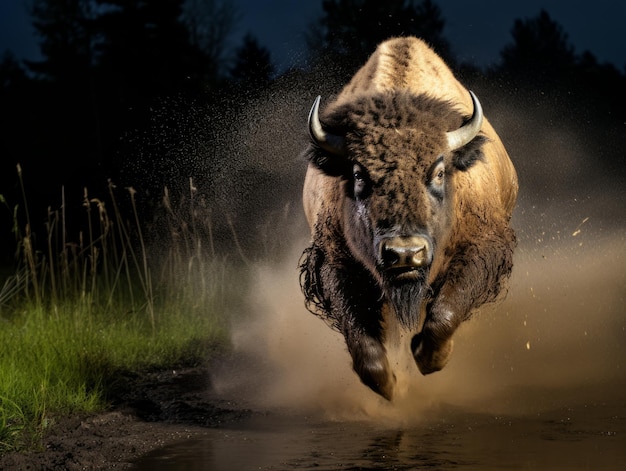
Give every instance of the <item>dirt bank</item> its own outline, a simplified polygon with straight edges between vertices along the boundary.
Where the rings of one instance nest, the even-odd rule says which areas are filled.
[[[149,373],[142,375],[120,377],[111,392],[112,405],[109,411],[95,416],[69,417],[58,419],[43,439],[40,450],[26,453],[9,453],[0,457],[0,469],[39,470],[70,470],[131,469],[134,460],[152,450],[190,438],[203,438],[209,429],[235,423],[251,416],[252,412],[238,407],[232,403],[213,397],[210,376],[206,367],[198,367]]]

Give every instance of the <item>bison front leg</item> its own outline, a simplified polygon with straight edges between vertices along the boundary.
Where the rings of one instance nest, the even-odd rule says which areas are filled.
[[[421,331],[412,340],[411,346],[416,363],[421,373],[425,375],[441,370],[447,363],[453,348],[452,336],[460,323],[468,315],[463,308],[448,306],[444,299],[438,298],[428,312],[427,318]]]
[[[499,294],[512,269],[512,256],[515,240],[512,230],[506,228],[501,233],[501,237],[497,237],[492,231],[488,239],[483,239],[477,243],[465,245],[456,257],[452,260],[444,280],[438,283],[440,288],[435,290],[436,294],[427,309],[427,315],[421,332],[412,339],[412,351],[418,367],[423,374],[428,374],[442,369],[448,362],[453,346],[452,336],[460,324],[470,317],[472,310],[487,302],[493,301]]]
[[[354,371],[358,374],[361,381],[375,392],[387,399],[392,400],[395,383],[395,376],[391,369],[383,343],[384,337],[384,331],[382,327],[382,298],[379,287],[367,272],[358,265],[347,262],[341,270],[333,270],[332,282],[338,289],[336,295],[332,297],[331,309],[339,320],[338,326],[345,339],[347,347],[352,359]]]
[[[343,255],[341,250],[325,250],[332,243],[320,244],[313,243],[304,253],[301,262],[301,284],[309,309],[317,315],[325,319],[344,336],[348,350],[352,358],[353,368],[363,383],[388,400],[392,399],[395,380],[389,364],[383,342],[381,323],[382,295],[378,286],[366,270],[348,257]]]
[[[353,362],[353,369],[358,375],[361,381],[375,392],[388,400],[392,399],[396,380],[394,375],[391,370],[385,349],[380,338],[380,333],[369,333],[356,323],[352,323],[344,332],[346,343]]]

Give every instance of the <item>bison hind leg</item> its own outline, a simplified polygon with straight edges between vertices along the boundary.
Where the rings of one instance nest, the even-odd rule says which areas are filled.
[[[392,371],[387,357],[385,348],[379,340],[368,336],[363,336],[349,349],[353,360],[353,368],[363,383],[375,392],[391,402],[394,390],[396,382],[396,377]]]
[[[414,336],[411,343],[411,348],[416,363],[421,373],[425,375],[439,371],[447,364],[453,349],[453,340],[449,338],[442,341],[436,341],[432,338],[422,332]]]

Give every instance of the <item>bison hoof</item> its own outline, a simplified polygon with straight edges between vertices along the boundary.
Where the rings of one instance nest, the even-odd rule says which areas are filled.
[[[390,401],[392,400],[396,379],[389,365],[384,347],[378,342],[372,340],[368,342],[362,343],[358,353],[353,356],[353,368],[360,378],[362,382],[378,394]]]
[[[449,339],[439,343],[434,343],[420,334],[412,338],[411,347],[415,361],[421,373],[425,375],[439,371],[446,365],[448,361],[453,348],[453,340]]]
[[[357,372],[362,382],[376,393],[389,401],[393,400],[393,394],[396,381],[395,375],[389,371],[389,368],[373,368],[369,367]]]

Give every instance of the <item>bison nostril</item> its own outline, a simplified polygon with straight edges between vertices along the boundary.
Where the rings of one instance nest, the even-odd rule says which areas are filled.
[[[426,239],[422,237],[401,237],[397,238],[391,238],[381,243],[380,256],[382,264],[385,268],[410,268],[408,269],[418,268],[430,264],[431,258],[429,245]]]
[[[391,267],[397,264],[400,260],[400,256],[394,248],[386,246],[388,245],[384,243],[381,252],[381,256],[383,264],[387,268]]]
[[[422,246],[415,249],[410,256],[410,260],[409,265],[416,267],[420,267],[428,264],[429,262],[428,255],[426,251],[426,246]]]

